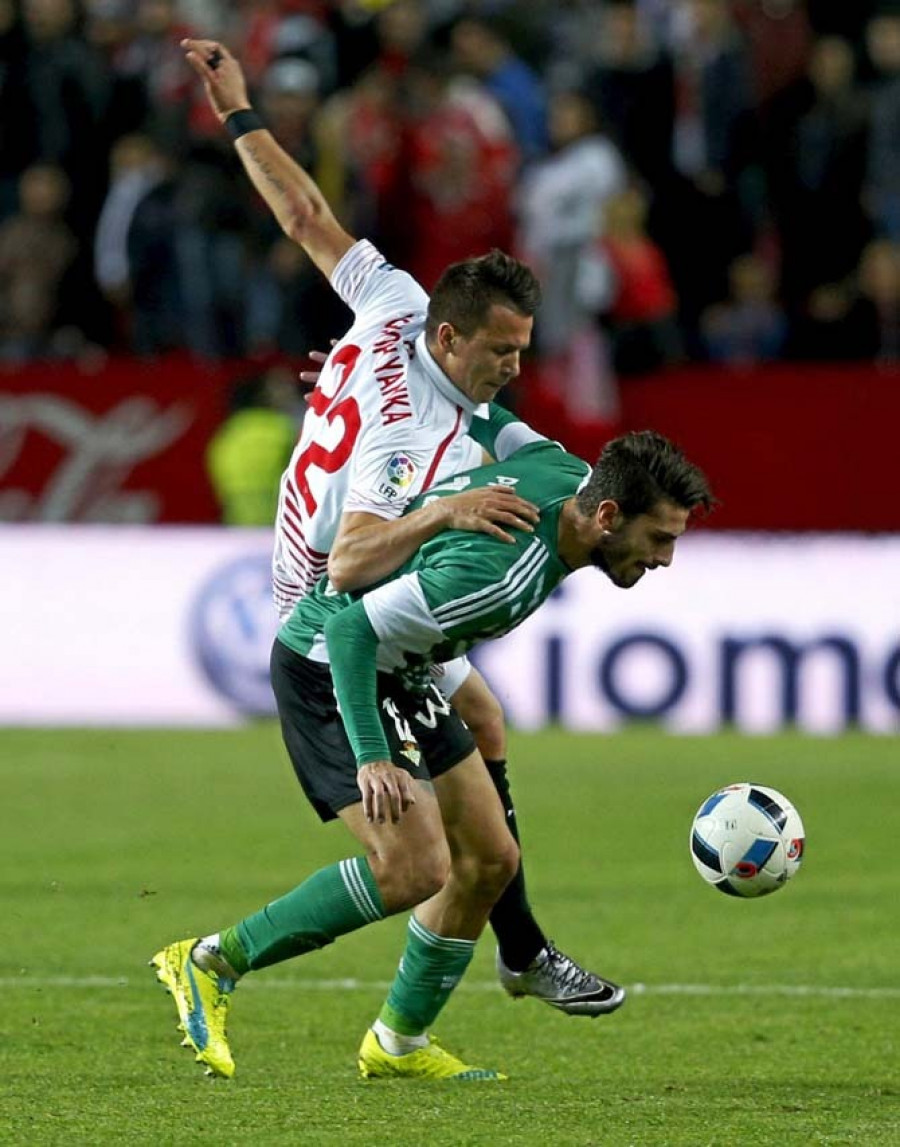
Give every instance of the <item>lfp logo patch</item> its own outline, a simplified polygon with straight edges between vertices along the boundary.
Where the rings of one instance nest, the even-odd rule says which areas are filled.
[[[395,454],[388,462],[386,471],[389,482],[400,491],[405,491],[413,482],[416,472],[416,467],[412,460],[405,454]]]

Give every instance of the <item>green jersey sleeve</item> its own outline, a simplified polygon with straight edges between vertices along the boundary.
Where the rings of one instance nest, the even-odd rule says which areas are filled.
[[[468,434],[490,455],[499,462],[507,459],[524,446],[548,441],[510,411],[495,402],[476,409]]]
[[[327,645],[334,689],[347,734],[355,753],[358,767],[377,761],[390,759],[390,751],[381,725],[377,700],[376,655],[378,640],[361,602],[355,602],[329,618],[324,627],[324,635]]]

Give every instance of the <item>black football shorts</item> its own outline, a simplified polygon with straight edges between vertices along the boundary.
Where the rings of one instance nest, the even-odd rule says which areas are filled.
[[[284,741],[296,775],[306,796],[323,821],[332,820],[341,809],[360,801],[356,760],[338,711],[329,666],[303,657],[276,639],[271,653],[271,681],[278,709]],[[379,711],[392,762],[417,779],[429,780],[444,774],[476,750],[472,733],[433,684],[423,693],[410,691],[392,674],[379,673],[377,679]]]

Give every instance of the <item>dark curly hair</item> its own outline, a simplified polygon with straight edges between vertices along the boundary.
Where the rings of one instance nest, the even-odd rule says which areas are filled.
[[[700,506],[707,512],[717,503],[704,472],[686,458],[681,449],[656,431],[645,430],[626,434],[609,441],[603,449],[588,481],[577,495],[576,502],[581,513],[593,515],[602,501],[615,500],[627,518],[648,512],[661,500],[668,500],[685,509],[692,510]]]

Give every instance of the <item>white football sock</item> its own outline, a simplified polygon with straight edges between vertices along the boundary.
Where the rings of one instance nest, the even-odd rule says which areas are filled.
[[[412,1036],[398,1033],[383,1023],[380,1019],[376,1019],[372,1027],[383,1050],[392,1055],[404,1055],[428,1046],[429,1041],[426,1033]]]
[[[219,934],[215,933],[199,940],[192,950],[191,955],[192,962],[203,971],[211,972],[216,975],[237,981],[241,977],[232,967],[223,954],[219,945]]]

